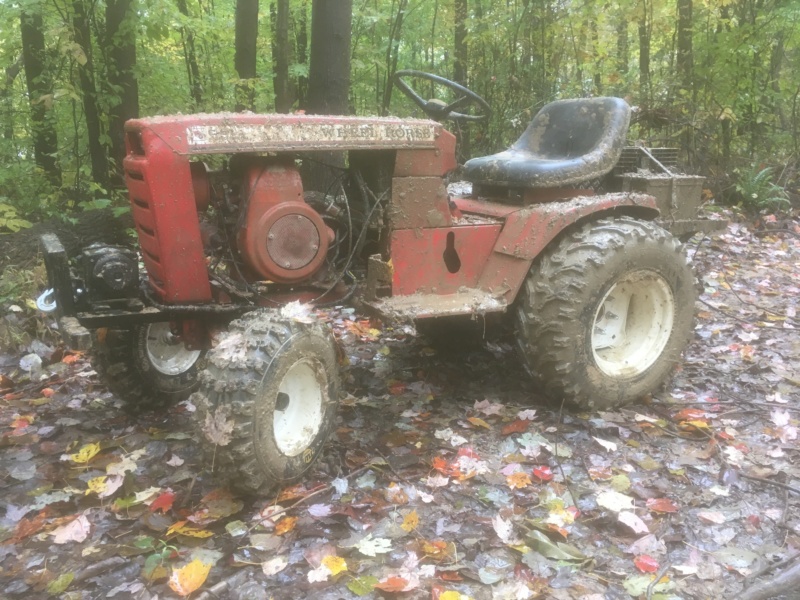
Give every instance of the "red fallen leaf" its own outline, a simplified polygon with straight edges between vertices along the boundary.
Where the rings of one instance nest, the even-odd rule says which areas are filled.
[[[48,398],[52,398],[56,391],[51,388],[47,387],[41,390],[42,396]]]
[[[637,568],[644,573],[654,573],[658,571],[659,567],[657,560],[648,555],[641,555],[634,558],[634,563]]]
[[[62,358],[62,363],[69,365],[73,364],[79,360],[80,356],[77,354],[68,354]]]
[[[389,391],[391,395],[398,395],[403,394],[406,390],[406,384],[399,382],[389,385]]]
[[[440,579],[446,581],[463,581],[463,578],[455,571],[436,571],[436,576]]]
[[[755,527],[759,527],[761,522],[760,516],[755,514],[750,514],[746,519],[748,523]]]
[[[707,420],[706,411],[698,409],[692,408],[685,408],[680,411],[673,416],[673,419],[677,422],[686,421],[703,420]]]
[[[553,474],[551,469],[547,466],[538,466],[533,469],[533,475],[541,481],[549,481],[553,479]]]
[[[670,498],[651,498],[646,501],[646,505],[649,510],[660,513],[674,513],[678,511],[678,507]]]
[[[163,514],[170,510],[175,498],[175,494],[171,491],[165,491],[156,498],[149,506],[151,513],[160,510]]]
[[[501,433],[504,437],[515,433],[521,433],[526,432],[531,422],[527,420],[516,419],[516,420],[506,425],[502,428]]]
[[[736,439],[731,435],[724,431],[716,432],[716,436],[724,440],[731,440]]]
[[[380,589],[386,592],[399,592],[404,590],[408,584],[407,580],[401,577],[395,576],[390,576],[385,580],[375,584],[374,588]]]
[[[471,458],[476,460],[480,460],[480,458],[477,454],[472,447],[460,447],[457,453],[457,457],[466,457]]]
[[[452,476],[457,476],[461,474],[459,469],[456,465],[452,465],[447,462],[447,460],[440,456],[435,456],[432,461],[432,467],[436,470],[440,472],[445,475]]]

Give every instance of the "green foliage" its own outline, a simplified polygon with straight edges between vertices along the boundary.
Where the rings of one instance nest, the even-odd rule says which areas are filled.
[[[736,170],[737,180],[735,187],[741,198],[741,202],[744,207],[754,211],[766,210],[770,212],[786,208],[791,204],[785,189],[773,182],[773,169],[768,167],[760,169],[752,165],[749,169]]]
[[[31,226],[30,222],[20,217],[14,207],[6,203],[8,199],[4,197],[0,197],[0,231],[6,230],[4,231],[16,232],[23,228],[27,228]]]

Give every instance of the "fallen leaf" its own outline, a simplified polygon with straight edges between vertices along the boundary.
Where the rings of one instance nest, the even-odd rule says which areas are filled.
[[[674,513],[678,511],[678,506],[671,500],[667,498],[652,498],[647,500],[646,505],[649,510],[653,512],[664,513]]]
[[[51,582],[47,587],[48,594],[55,596],[62,594],[69,586],[72,582],[74,578],[74,573],[64,573]]]
[[[630,511],[621,511],[618,515],[618,520],[622,523],[627,526],[635,533],[650,533],[649,529],[642,519],[634,513]]]
[[[112,476],[101,476],[90,479],[87,483],[88,488],[85,492],[85,496],[91,493],[97,494],[99,498],[105,498],[114,494],[122,485],[124,481],[124,477],[116,475]]]
[[[634,563],[637,568],[643,573],[654,573],[658,571],[659,567],[657,560],[648,555],[641,555],[634,558]]]
[[[533,475],[542,482],[547,481],[551,481],[554,476],[552,471],[549,466],[537,466],[532,470]]]
[[[54,537],[54,542],[58,544],[64,544],[70,542],[83,542],[88,536],[91,529],[91,525],[85,515],[81,515],[72,521],[55,529],[51,533]]]
[[[617,444],[613,442],[601,439],[601,438],[592,436],[595,441],[609,452],[617,452]]]
[[[377,578],[371,575],[367,575],[349,580],[347,584],[348,589],[359,597],[364,596],[371,593],[375,587],[380,582]]]
[[[502,411],[504,409],[504,405],[499,403],[493,403],[488,400],[484,400],[480,402],[476,401],[473,408],[477,411],[487,416],[494,415],[499,415]]]
[[[275,527],[275,535],[283,535],[291,531],[295,528],[298,518],[289,516],[290,517],[285,517],[278,522]]]
[[[83,464],[87,463],[99,453],[101,449],[100,445],[95,443],[85,444],[77,453],[69,455],[69,459],[76,463]]]
[[[482,419],[478,417],[470,417],[466,420],[472,424],[472,425],[485,428],[486,429],[491,429],[491,426],[487,422]]]
[[[715,511],[699,511],[697,514],[698,519],[706,523],[713,524],[721,524],[725,522],[726,518],[721,512]]]
[[[330,505],[324,504],[313,504],[308,507],[308,511],[311,516],[317,518],[321,518],[328,517],[331,513],[332,509]]]
[[[214,534],[210,531],[195,528],[187,525],[187,521],[183,520],[176,523],[169,527],[166,533],[167,536],[171,535],[175,533],[189,537],[204,538],[212,537]]]
[[[355,545],[356,550],[357,549],[363,554],[367,556],[374,557],[378,554],[382,554],[391,552],[391,540],[384,538],[372,538],[372,534],[369,534]]]
[[[612,490],[607,490],[599,493],[596,500],[598,505],[611,511],[618,512],[628,509],[632,509],[634,506],[634,502],[633,498]]]
[[[419,524],[419,517],[417,511],[413,510],[406,514],[400,528],[407,532],[410,532],[417,528]]]
[[[262,563],[262,571],[268,578],[284,570],[288,565],[288,556],[276,556]]]
[[[385,579],[380,581],[373,586],[383,591],[391,593],[404,591],[409,582],[404,578],[396,576],[390,576]]]
[[[529,476],[525,472],[521,471],[516,472],[511,474],[506,477],[506,481],[508,486],[512,489],[521,489],[531,485],[531,480]]]
[[[175,499],[175,494],[170,488],[161,494],[150,504],[149,508],[151,512],[155,512],[159,510],[163,513],[168,512],[171,508]]]
[[[170,588],[180,596],[188,596],[202,586],[208,576],[212,565],[196,559],[179,569],[174,569],[168,583]]]
[[[329,555],[322,559],[322,565],[326,567],[330,572],[334,576],[341,572],[346,571],[348,568],[345,559],[338,556],[333,556]]]
[[[209,412],[206,415],[205,421],[202,427],[202,432],[211,443],[221,446],[227,446],[231,441],[235,423],[231,418],[229,421],[229,407],[224,404],[217,407],[213,413]]]
[[[503,543],[511,545],[516,545],[520,543],[519,539],[515,534],[513,524],[510,520],[504,519],[498,515],[492,518],[492,524],[495,531]]]
[[[512,434],[526,432],[530,424],[528,420],[517,419],[512,422],[506,425],[501,429],[501,433],[504,437]]]
[[[517,418],[521,420],[527,420],[531,421],[535,419],[537,410],[533,409],[528,409],[517,412]]]

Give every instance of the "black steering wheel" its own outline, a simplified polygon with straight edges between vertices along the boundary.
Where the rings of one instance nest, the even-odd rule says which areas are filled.
[[[491,116],[491,109],[488,103],[480,96],[471,90],[455,82],[433,74],[414,70],[401,70],[394,73],[395,84],[403,93],[413,101],[432,119],[438,121],[443,121],[447,119],[459,122],[474,121],[485,121]],[[424,100],[403,78],[413,78],[429,80],[451,89],[459,96],[456,100],[448,104],[438,100]],[[477,114],[469,114],[455,111],[471,103],[478,105],[483,111]]]

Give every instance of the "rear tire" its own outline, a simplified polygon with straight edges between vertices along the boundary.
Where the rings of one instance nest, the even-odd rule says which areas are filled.
[[[229,329],[208,356],[208,368],[200,375],[200,390],[191,398],[196,406],[195,422],[208,464],[217,478],[242,491],[250,493],[266,492],[275,485],[293,481],[307,471],[318,456],[335,423],[340,387],[335,341],[329,328],[320,323],[306,323],[280,317],[268,310],[249,313],[231,323]]]
[[[518,348],[528,369],[550,398],[564,400],[588,410],[612,408],[632,402],[657,389],[672,372],[692,334],[696,294],[693,272],[678,241],[667,232],[653,223],[623,217],[596,221],[568,234],[537,261],[521,290],[516,313]]]
[[[92,364],[111,392],[123,401],[127,410],[134,412],[160,409],[188,398],[197,387],[198,372],[203,360],[204,352],[186,349],[182,342],[172,336],[169,323],[160,322],[124,329],[100,328],[95,333],[92,354]]]

